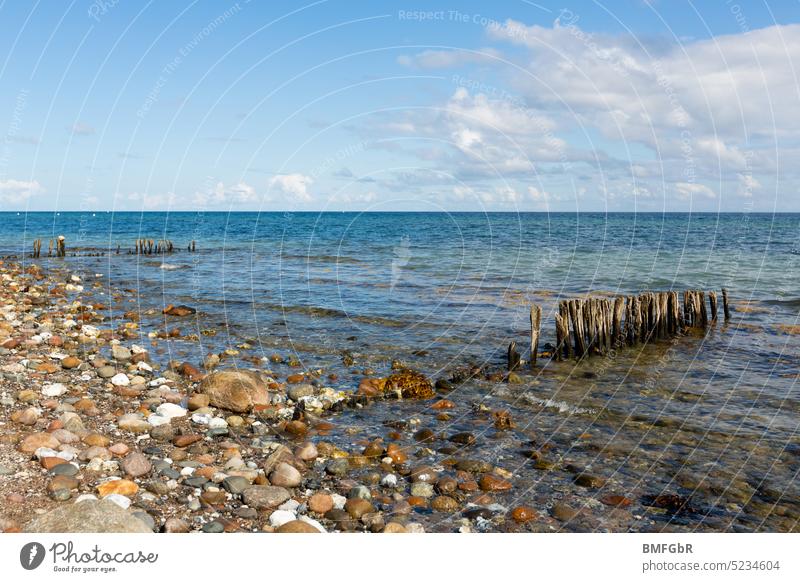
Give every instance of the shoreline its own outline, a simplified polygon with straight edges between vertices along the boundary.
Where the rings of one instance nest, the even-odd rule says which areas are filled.
[[[368,406],[368,400],[396,390],[406,398],[431,400],[435,409],[446,410],[452,403],[437,395],[428,378],[403,370],[385,378],[362,378],[353,396],[325,387],[323,372],[305,373],[291,367],[281,374],[265,370],[212,370],[219,361],[208,362],[204,372],[186,362],[168,370],[151,361],[146,347],[124,343],[124,328],[136,328],[135,322],[124,322],[121,330],[105,329],[94,307],[79,302],[83,281],[44,273],[34,264],[23,272],[18,264],[0,262],[0,272],[4,279],[0,353],[1,392],[0,495],[4,501],[0,522],[2,531],[56,531],[47,528],[105,528],[94,518],[83,524],[77,515],[98,511],[123,531],[139,531],[143,523],[148,531],[328,531],[419,532],[426,528],[414,518],[415,507],[446,516],[473,507],[474,517],[491,515],[491,493],[511,489],[511,473],[474,459],[462,459],[454,477],[438,475],[442,470],[411,462],[410,454],[416,447],[363,439],[346,452],[325,440],[332,426],[325,411]],[[529,507],[514,508],[515,524],[523,525],[540,514]],[[192,308],[177,306],[166,317],[188,315]],[[364,479],[352,480],[354,469],[372,468]],[[413,441],[424,444],[433,435],[415,434]],[[460,530],[468,532],[470,519],[465,518]]]

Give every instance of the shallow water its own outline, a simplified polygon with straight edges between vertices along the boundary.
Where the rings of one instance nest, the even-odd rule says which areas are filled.
[[[330,439],[351,444],[354,438],[386,437],[390,420],[413,421],[400,432],[407,438],[422,425],[447,435],[468,429],[479,438],[467,451],[453,451],[446,440],[437,441],[426,463],[437,465],[452,455],[486,459],[515,473],[515,489],[497,500],[508,506],[524,502],[544,510],[557,501],[589,508],[589,518],[570,521],[563,527],[578,530],[719,529],[785,531],[797,526],[800,515],[799,354],[798,313],[800,309],[800,215],[728,214],[372,214],[32,213],[0,213],[0,256],[28,254],[34,239],[66,235],[67,247],[82,253],[103,251],[105,256],[41,260],[103,283],[96,291],[113,322],[130,310],[160,309],[169,302],[197,306],[201,317],[171,322],[185,333],[198,333],[200,341],[162,341],[157,356],[201,362],[205,355],[249,341],[254,347],[241,355],[296,355],[305,366],[339,373],[338,388],[354,389],[365,366],[384,373],[395,358],[434,377],[448,377],[453,368],[469,363],[501,366],[508,341],[527,345],[529,302],[543,306],[543,343],[554,341],[553,310],[561,299],[587,293],[629,294],[647,290],[728,288],[735,308],[731,322],[719,322],[708,331],[621,352],[615,357],[579,363],[549,363],[524,374],[521,385],[468,380],[447,397],[456,403],[448,421],[439,421],[428,403],[384,401],[361,410],[340,412]],[[196,239],[199,252],[141,257],[126,254],[136,237],[171,239],[180,249]],[[693,512],[673,514],[652,510],[638,501],[663,492],[692,496]],[[570,464],[608,479],[601,492],[573,485]],[[512,431],[495,431],[490,415],[475,411],[479,402],[493,410],[508,409],[517,426]],[[629,511],[612,511],[595,500],[607,492],[622,493],[637,501]],[[558,470],[539,470],[522,451],[543,447]],[[433,529],[449,530],[455,521],[428,517]],[[341,355],[345,349],[355,357],[355,367],[343,367]],[[163,326],[159,315],[142,319]],[[137,288],[138,297],[121,290]]]

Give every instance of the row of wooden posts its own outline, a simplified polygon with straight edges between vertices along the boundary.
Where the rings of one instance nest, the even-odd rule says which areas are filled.
[[[655,339],[664,339],[678,335],[690,328],[705,328],[716,321],[718,316],[718,297],[716,291],[685,290],[682,294],[682,307],[677,291],[651,292],[611,299],[605,298],[591,298],[564,300],[560,302],[555,318],[556,344],[552,359],[563,360],[598,355],[607,355],[621,347],[641,345]],[[530,365],[534,368],[538,357],[542,310],[537,304],[530,307]],[[516,349],[516,342],[511,342],[508,348],[508,370],[514,370],[520,366],[521,358]],[[726,322],[730,319],[730,313],[727,289],[722,289],[723,314]]]
[[[129,249],[128,254],[142,255],[163,254],[170,254],[178,251],[171,240],[137,239],[135,242],[134,249]],[[55,257],[66,257],[66,238],[62,235],[54,239],[50,239],[47,254],[48,257],[52,256],[55,249]],[[33,251],[31,255],[32,258],[40,258],[42,251],[42,239],[35,239],[33,242]],[[192,240],[187,247],[187,252],[196,252],[196,241]],[[116,254],[121,254],[121,246],[117,245]]]
[[[57,257],[65,257],[66,253],[65,236],[60,236],[55,239],[49,239],[48,256],[52,256],[54,248]],[[36,239],[33,243],[33,258],[38,258],[41,256],[42,246],[42,239]]]

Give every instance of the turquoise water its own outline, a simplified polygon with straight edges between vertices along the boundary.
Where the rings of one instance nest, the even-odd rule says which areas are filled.
[[[735,307],[731,323],[720,322],[702,336],[691,336],[623,352],[611,360],[541,365],[517,386],[480,380],[464,383],[450,398],[459,404],[446,430],[473,430],[481,435],[474,451],[513,471],[522,484],[512,495],[545,507],[558,494],[591,508],[593,492],[565,485],[563,472],[539,471],[517,452],[531,441],[547,440],[561,465],[576,464],[603,475],[617,489],[638,498],[667,491],[693,496],[698,512],[664,519],[679,528],[786,531],[800,518],[800,454],[798,378],[800,374],[800,336],[787,326],[800,324],[800,214],[682,214],[168,213],[0,213],[0,254],[26,260],[35,239],[65,236],[69,257],[39,259],[46,265],[75,272],[96,283],[92,291],[109,305],[109,325],[131,309],[142,311],[144,324],[164,325],[158,314],[166,303],[184,303],[199,308],[200,318],[180,321],[183,334],[198,333],[200,342],[178,340],[160,343],[160,357],[201,362],[206,354],[248,342],[254,347],[244,355],[297,357],[308,368],[324,367],[338,373],[337,387],[354,390],[363,367],[385,372],[395,358],[438,378],[465,364],[500,366],[509,340],[527,345],[529,303],[543,306],[543,343],[554,341],[553,310],[560,299],[588,293],[628,294],[647,290],[728,289]],[[363,411],[342,413],[341,425],[360,428],[364,436],[384,436],[386,419],[418,415],[425,422],[438,422],[424,404],[381,403]],[[574,525],[574,529],[648,529],[647,521],[598,511],[590,524]],[[471,412],[477,402],[511,411],[517,430],[501,433]],[[162,257],[128,255],[136,238],[171,239],[183,251]],[[354,355],[356,368],[342,366],[342,352]],[[197,240],[197,253],[184,251],[191,240]],[[124,289],[138,289],[135,299]]]

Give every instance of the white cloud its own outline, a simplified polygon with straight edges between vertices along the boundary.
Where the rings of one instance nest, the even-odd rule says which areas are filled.
[[[116,196],[118,203],[122,206],[147,210],[168,210],[173,207],[176,197],[174,193],[170,192],[154,194],[136,192],[132,192],[126,195],[118,193]]]
[[[470,64],[475,64],[496,62],[501,57],[501,53],[497,50],[492,48],[482,48],[477,51],[459,50],[427,50],[412,56],[404,55],[398,57],[398,63],[404,66],[426,69],[454,68]]]
[[[710,188],[702,184],[694,183],[680,182],[674,185],[679,199],[692,199],[697,197],[711,199],[716,198],[716,193]]]
[[[12,179],[7,180],[0,180],[0,201],[6,204],[15,204],[23,203],[33,196],[44,192],[45,190],[38,181],[23,181]]]
[[[96,131],[94,127],[82,122],[77,122],[71,126],[67,128],[70,133],[77,136],[84,136],[93,135]]]
[[[269,182],[269,189],[281,195],[285,199],[290,202],[307,203],[312,201],[312,197],[308,189],[314,180],[311,177],[298,173],[277,175],[271,178]]]
[[[256,189],[243,181],[231,186],[226,186],[223,181],[218,181],[214,186],[204,191],[198,191],[194,193],[193,200],[194,205],[201,207],[228,206],[238,204],[248,204],[257,201]]]

